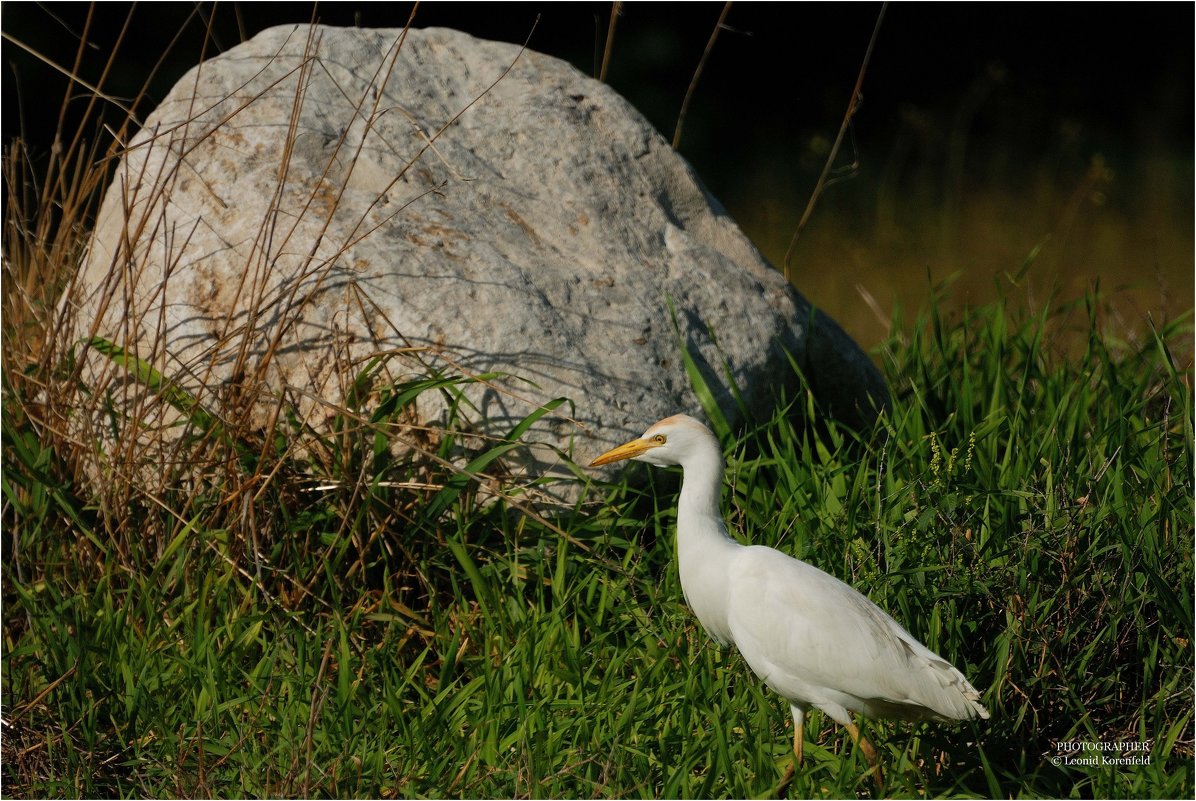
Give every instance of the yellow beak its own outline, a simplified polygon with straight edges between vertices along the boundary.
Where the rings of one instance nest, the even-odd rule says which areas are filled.
[[[590,467],[598,466],[633,458],[660,444],[652,440],[635,439],[608,451],[599,456],[591,462]]]

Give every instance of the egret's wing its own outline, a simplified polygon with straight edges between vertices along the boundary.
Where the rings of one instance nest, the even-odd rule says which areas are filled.
[[[821,702],[888,716],[937,716],[963,719],[978,716],[983,710],[976,701],[978,694],[956,669],[921,644],[870,600],[825,572],[764,546],[746,547],[729,567],[728,622],[736,644],[750,666],[775,690],[789,698],[816,705]]]

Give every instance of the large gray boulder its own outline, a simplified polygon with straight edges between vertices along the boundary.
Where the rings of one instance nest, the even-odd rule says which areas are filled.
[[[829,390],[824,400],[848,415],[884,392],[875,368],[839,328],[820,315],[766,262],[663,138],[618,94],[558,59],[445,29],[378,30],[285,25],[273,28],[188,72],[129,144],[103,206],[76,293],[81,330],[100,334],[135,352],[210,408],[234,396],[268,426],[283,398],[316,427],[344,404],[355,371],[382,354],[390,379],[411,378],[431,366],[450,372],[511,374],[465,388],[480,433],[502,435],[538,405],[561,395],[572,400],[532,428],[531,439],[547,444],[524,463],[533,476],[560,462],[557,447],[581,462],[678,410],[701,413],[681,358],[683,346],[716,387],[724,410],[735,411],[724,377],[731,376],[751,409],[762,412],[792,376],[787,353]],[[433,419],[444,410],[429,392],[419,415]]]

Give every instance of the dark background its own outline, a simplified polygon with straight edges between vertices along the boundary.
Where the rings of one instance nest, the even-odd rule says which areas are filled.
[[[1035,245],[1046,243],[1031,277],[1042,300],[1053,287],[1070,296],[1098,282],[1118,300],[1119,323],[1132,328],[1146,318],[1176,316],[1193,303],[1193,4],[899,3],[889,5],[864,86],[864,102],[836,164],[838,180],[824,193],[794,255],[794,283],[868,345],[881,338],[894,305],[915,309],[925,302],[930,282],[959,274],[948,297],[954,303],[981,301],[992,292],[993,276],[1017,270]],[[880,4],[740,3],[732,6],[691,102],[680,150],[767,256],[779,266],[843,116]],[[126,4],[7,3],[0,6],[3,32],[3,139],[24,138],[35,161],[50,151],[63,99],[71,95],[63,130],[73,133],[87,93],[19,44],[70,70],[88,18],[92,17],[79,74],[97,83],[123,26],[128,25],[115,67],[102,81],[105,92],[132,101],[151,74],[156,75],[136,112],[143,118],[188,68],[271,25],[315,20],[334,25],[401,27],[411,14],[411,3]],[[671,139],[682,100],[723,6],[719,3],[628,3],[618,18],[607,80]],[[416,10],[415,26],[451,26],[485,38],[523,43],[597,75],[613,6],[608,3],[428,3]]]

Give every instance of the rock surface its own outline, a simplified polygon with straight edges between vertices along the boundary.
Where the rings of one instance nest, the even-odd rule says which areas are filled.
[[[445,29],[393,30],[282,26],[267,31],[190,71],[166,97],[131,143],[107,194],[79,283],[80,325],[132,349],[209,406],[240,387],[265,421],[284,395],[313,420],[344,402],[352,376],[374,354],[388,354],[391,378],[418,375],[425,364],[472,374],[501,371],[521,379],[495,379],[466,388],[480,431],[501,436],[539,404],[562,395],[572,400],[535,426],[531,438],[549,444],[525,465],[533,476],[559,462],[556,447],[582,462],[670,413],[701,411],[681,361],[680,341],[718,387],[731,375],[751,409],[765,413],[781,385],[793,382],[786,351],[833,392],[822,400],[848,414],[869,394],[884,397],[876,369],[839,328],[815,312],[760,255],[667,142],[621,96],[560,60]],[[735,406],[724,388],[717,399],[729,413]],[[430,405],[420,413],[433,418],[442,410]]]

